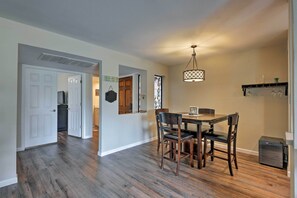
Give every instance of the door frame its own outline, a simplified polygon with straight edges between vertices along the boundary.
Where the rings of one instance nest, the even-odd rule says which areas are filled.
[[[19,148],[17,148],[17,151],[21,151],[25,150],[25,132],[24,128],[25,124],[24,122],[25,114],[25,96],[24,92],[25,88],[25,83],[24,83],[26,79],[25,76],[25,68],[38,69],[48,71],[53,71],[59,73],[68,73],[76,75],[81,75],[82,77],[82,107],[81,105],[82,111],[82,139],[85,139],[90,138],[85,134],[89,127],[92,129],[93,123],[92,116],[92,108],[91,111],[87,108],[88,106],[92,107],[92,99],[91,101],[87,100],[87,93],[88,95],[87,89],[88,89],[87,85],[88,83],[86,79],[88,74],[80,72],[78,72],[67,70],[58,69],[26,64],[21,64],[20,67],[22,67],[21,70],[21,81],[22,83],[20,92],[21,96],[21,105],[20,109],[21,113],[20,126],[20,136],[17,138],[20,138],[20,142],[21,144]],[[99,144],[100,146],[100,142],[99,140]],[[92,76],[91,74],[88,75]],[[91,103],[90,105],[88,104]]]

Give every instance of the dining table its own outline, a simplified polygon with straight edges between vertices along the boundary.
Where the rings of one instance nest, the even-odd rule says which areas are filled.
[[[200,169],[202,168],[202,124],[205,123],[210,124],[208,125],[212,126],[217,123],[227,120],[228,116],[229,115],[221,114],[205,114],[191,115],[187,113],[183,113],[182,116],[182,121],[184,124],[185,130],[188,130],[188,124],[195,124],[197,127],[196,131],[197,145],[197,168]]]

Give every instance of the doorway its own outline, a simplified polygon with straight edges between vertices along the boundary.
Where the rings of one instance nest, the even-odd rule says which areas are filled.
[[[57,77],[57,90],[58,98],[57,103],[58,115],[57,113],[58,119],[57,128],[58,132],[66,133],[68,135],[81,138],[82,136],[82,119],[81,112],[82,114],[81,101],[81,89],[82,91],[81,82],[81,74],[68,73],[58,72]]]
[[[71,116],[74,123],[80,123],[76,120],[80,120],[81,123],[72,128],[80,129],[78,133],[73,133],[72,135],[83,139],[92,138],[93,125],[92,96],[92,76],[95,75],[99,76],[99,61],[87,58],[46,49],[40,48],[19,44],[19,56],[18,63],[19,67],[18,71],[19,75],[18,86],[18,119],[17,150],[21,151],[28,147],[57,142],[58,118],[59,105],[66,105],[62,111],[67,112],[67,126],[62,127],[70,136],[69,128]],[[55,129],[56,137],[50,141],[44,142],[42,138],[40,138],[41,141],[34,144],[27,145],[25,140],[26,136],[23,125],[30,122],[36,125],[31,129],[36,129],[34,134],[29,130],[33,134],[30,134],[32,138],[38,131],[41,134],[48,133],[40,129],[49,127],[46,122],[39,118],[31,119],[32,121],[28,120],[24,120],[27,116],[24,108],[30,106],[30,104],[23,103],[24,93],[31,93],[26,91],[22,82],[24,79],[23,74],[25,71],[23,65],[29,65],[44,71],[55,73],[56,83],[54,91],[51,98],[47,101],[51,101],[53,105],[48,111],[55,115],[56,115],[55,123],[50,124],[51,127]],[[73,88],[74,91],[80,90],[80,92],[76,92],[75,100],[79,95],[81,100],[74,101],[74,103],[79,104],[80,107],[77,113],[68,116],[69,106],[69,90],[67,87],[67,91],[58,88],[59,75],[64,74],[79,77],[72,79],[82,86],[79,89]],[[36,90],[47,90],[49,89],[44,87]],[[40,79],[47,79],[44,77],[40,77]],[[44,91],[47,95],[49,91]],[[66,82],[71,81],[67,78]],[[44,96],[45,99],[50,97]],[[37,101],[42,101],[37,98]],[[36,99],[34,96],[32,99]]]
[[[92,80],[92,93],[93,115],[93,138],[97,139],[99,142],[99,134],[100,116],[100,83],[99,76],[97,75],[93,75]]]
[[[58,140],[57,132],[63,132],[68,135],[81,138],[82,136],[82,104],[81,95],[82,85],[81,74],[69,73],[64,73],[60,71],[45,68],[26,65],[23,65],[23,99],[22,104],[24,113],[22,119],[24,128],[25,144],[25,148],[33,147],[51,143],[56,143]]]

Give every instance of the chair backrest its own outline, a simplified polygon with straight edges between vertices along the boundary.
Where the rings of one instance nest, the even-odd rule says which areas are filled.
[[[181,137],[181,130],[182,118],[182,114],[171,113],[161,112],[159,114],[160,124],[161,132],[163,137],[165,131],[168,132],[174,132],[178,134],[178,138],[180,141]],[[177,131],[176,128],[172,128],[175,127],[177,126]]]
[[[155,109],[156,123],[157,127],[157,131],[159,134],[160,130],[160,126],[159,113],[162,112],[167,112],[168,114],[169,110],[168,108],[162,108],[160,109]]]
[[[232,114],[228,115],[228,123],[229,127],[228,132],[228,140],[230,141],[234,139],[235,137],[236,139],[237,134],[238,124],[239,118],[239,114],[237,113]]]
[[[201,114],[215,114],[215,109],[205,108],[199,108],[198,113]]]
[[[164,112],[168,113],[169,111],[169,109],[167,108],[163,108],[159,109],[155,109],[155,115],[158,116],[160,112]]]

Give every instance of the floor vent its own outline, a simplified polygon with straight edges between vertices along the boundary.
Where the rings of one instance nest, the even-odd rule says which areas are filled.
[[[90,67],[96,64],[96,63],[93,62],[83,61],[80,60],[67,57],[56,55],[46,53],[42,53],[38,58],[39,60],[51,62],[67,65],[77,66],[84,67]]]

